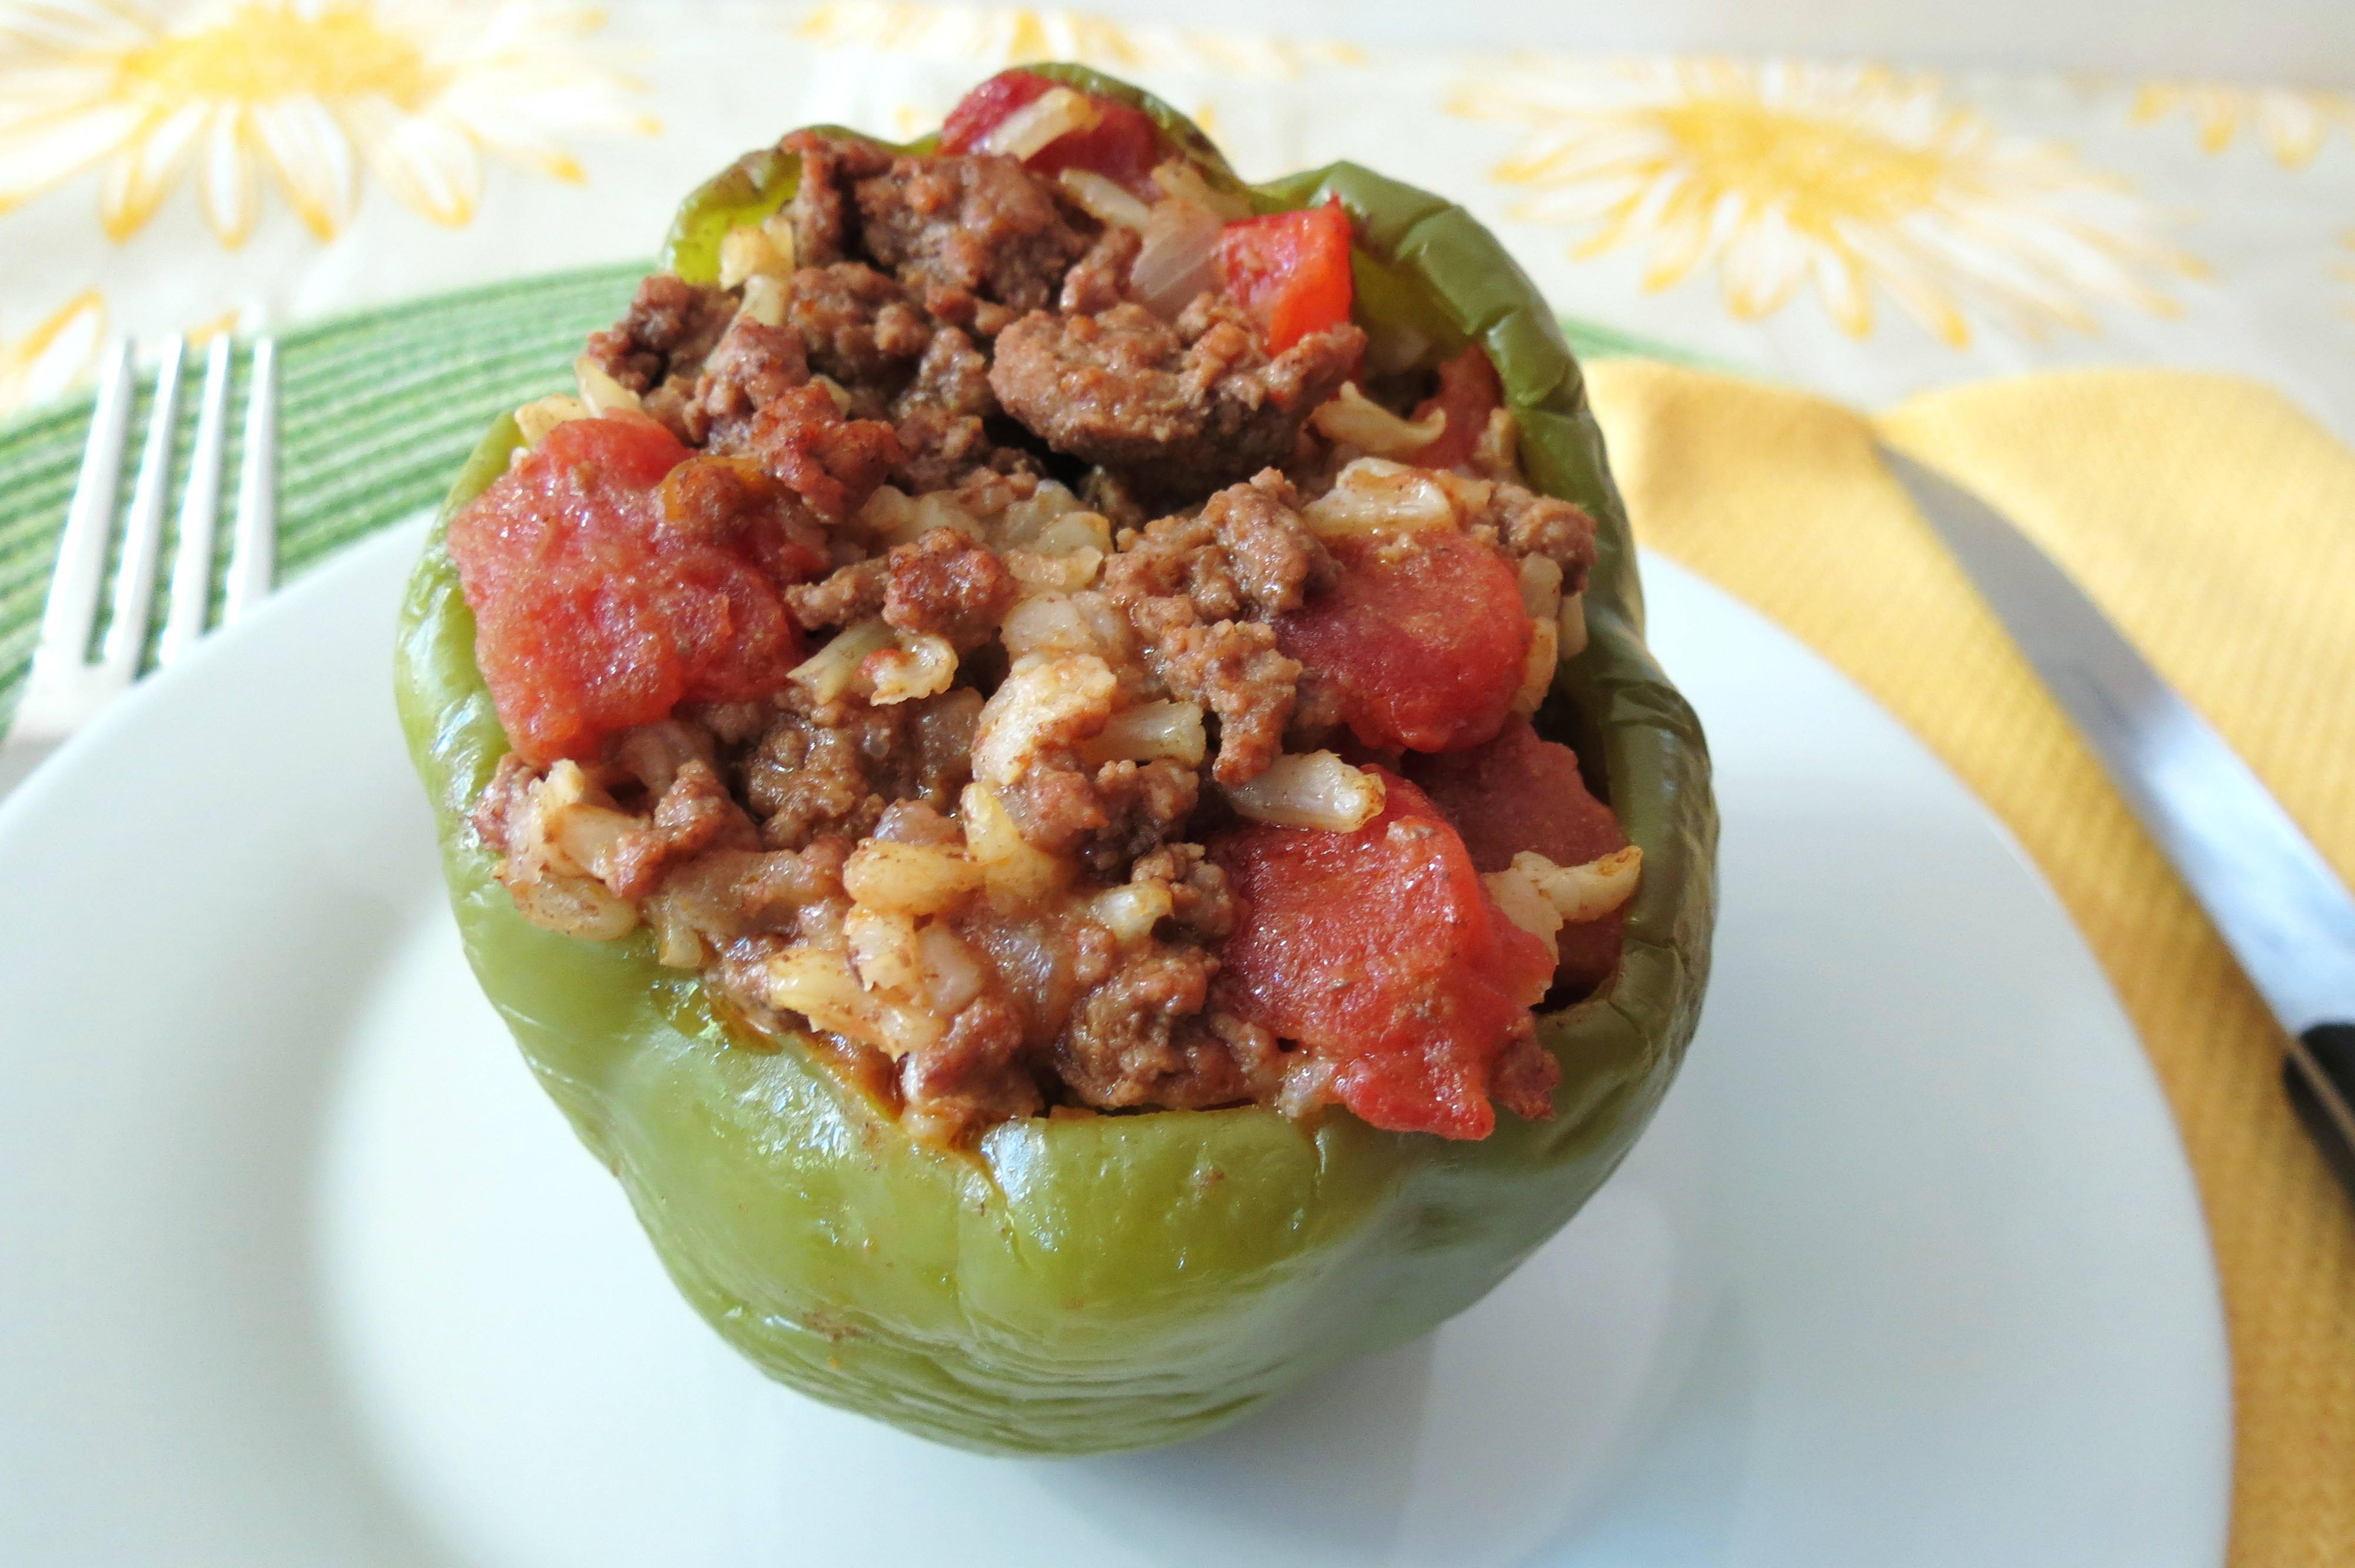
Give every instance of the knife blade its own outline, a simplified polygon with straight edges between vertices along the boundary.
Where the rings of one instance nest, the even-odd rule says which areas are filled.
[[[1935,471],[1883,444],[1880,454],[2092,747],[2130,807],[2175,867],[2287,1036],[2283,1076],[2289,1099],[2350,1196],[2355,1198],[2355,900],[2316,848],[2222,736],[2159,675],[2067,574],[1999,512]]]

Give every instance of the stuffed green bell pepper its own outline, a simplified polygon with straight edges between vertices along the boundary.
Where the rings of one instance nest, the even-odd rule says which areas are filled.
[[[1635,552],[1574,361],[1529,281],[1462,208],[1347,164],[1248,187],[1185,120],[1124,83],[1058,65],[1007,73],[975,89],[936,137],[901,148],[822,128],[751,155],[694,193],[625,318],[588,343],[570,394],[503,418],[463,471],[408,590],[398,646],[397,693],[470,962],[544,1087],[625,1189],[670,1276],[713,1327],[770,1375],[816,1397],[971,1449],[1068,1454],[1163,1445],[1212,1430],[1331,1363],[1413,1338],[1478,1299],[1579,1209],[1625,1154],[1668,1087],[1695,1024],[1709,962],[1715,823],[1702,735],[1645,649]]]

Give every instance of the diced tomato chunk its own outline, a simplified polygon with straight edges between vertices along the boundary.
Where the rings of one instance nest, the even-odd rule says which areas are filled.
[[[515,748],[532,762],[593,758],[612,734],[666,716],[680,701],[737,701],[772,693],[801,658],[801,636],[779,590],[810,566],[763,521],[758,471],[703,475],[718,484],[690,486],[686,517],[666,516],[664,480],[685,463],[728,465],[729,460],[698,458],[652,419],[631,416],[566,421],[451,520],[447,544],[476,620],[476,659]],[[739,506],[716,505],[709,491],[732,486]]]
[[[1348,213],[1337,196],[1320,207],[1228,223],[1220,238],[1219,260],[1226,291],[1265,323],[1268,353],[1278,355],[1304,337],[1348,320],[1354,299],[1349,260],[1351,228]]]
[[[1440,386],[1436,394],[1418,406],[1413,416],[1420,419],[1436,408],[1444,412],[1447,419],[1442,434],[1403,461],[1423,467],[1448,468],[1472,461],[1491,413],[1503,404],[1502,385],[1482,345],[1476,340],[1439,366]]]
[[[944,154],[968,154],[1010,114],[1042,96],[1057,85],[1048,78],[1023,69],[1009,69],[990,77],[968,90],[945,116],[939,146]]]
[[[1525,673],[1533,632],[1514,571],[1498,551],[1465,535],[1447,531],[1336,549],[1345,569],[1336,588],[1277,620],[1278,647],[1339,690],[1342,715],[1358,740],[1368,747],[1437,752],[1475,746],[1492,737],[1505,721]]]
[[[1363,828],[1347,833],[1254,824],[1215,836],[1208,847],[1249,912],[1220,948],[1215,1005],[1301,1044],[1334,1069],[1333,1087],[1341,1103],[1376,1128],[1480,1139],[1494,1129],[1490,1072],[1514,1031],[1546,990],[1552,969],[1541,943],[1495,908],[1460,838],[1422,791],[1401,778],[1374,768],[1387,788],[1385,810]]]
[[[1025,160],[1025,167],[1050,176],[1068,168],[1101,174],[1150,201],[1159,194],[1151,177],[1153,168],[1167,155],[1160,130],[1144,111],[1100,95],[1086,94],[1100,117],[1093,126],[1060,136]],[[1017,69],[999,73],[972,89],[950,112],[943,125],[940,150],[952,154],[972,153],[1004,120],[1061,84],[1033,72]]]
[[[1517,852],[1532,851],[1561,865],[1584,864],[1625,846],[1627,840],[1612,810],[1588,791],[1575,754],[1569,747],[1540,738],[1526,719],[1515,717],[1485,746],[1444,756],[1412,758],[1408,769],[1441,812],[1459,830],[1476,867],[1483,873],[1505,870]],[[1557,981],[1590,990],[1609,977],[1617,965],[1624,938],[1625,909],[1594,920],[1562,927]]]

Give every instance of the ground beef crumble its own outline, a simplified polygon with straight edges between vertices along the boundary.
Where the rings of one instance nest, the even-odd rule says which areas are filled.
[[[935,527],[912,543],[893,547],[888,560],[888,580],[880,612],[887,624],[906,632],[943,636],[954,646],[968,649],[991,640],[1018,594],[1017,583],[994,552],[954,530]]]
[[[955,809],[957,793],[970,776],[969,758],[983,698],[972,688],[954,688],[936,697],[892,706],[844,704],[814,706],[790,689],[769,726],[742,762],[742,787],[767,847],[799,849],[826,835],[853,840],[871,833],[893,802],[915,800],[943,814]]]
[[[779,144],[802,161],[786,217],[794,252],[763,293],[647,278],[619,323],[590,339],[586,360],[694,450],[659,489],[670,526],[754,541],[813,656],[767,699],[687,707],[613,738],[602,763],[542,770],[508,757],[474,805],[474,828],[527,914],[592,935],[645,923],[665,963],[698,970],[755,1026],[810,1023],[775,1000],[777,965],[811,949],[930,989],[935,1022],[878,1055],[917,1135],[950,1143],[1001,1120],[1057,1109],[1200,1108],[1295,1097],[1301,1051],[1211,1005],[1219,949],[1249,911],[1201,841],[1235,809],[1227,795],[1340,728],[1332,690],[1276,647],[1275,621],[1331,592],[1345,570],[1311,519],[1349,456],[1307,429],[1308,417],[1360,373],[1366,334],[1344,322],[1270,355],[1259,323],[1215,289],[1165,320],[1130,287],[1139,236],[1083,213],[1052,183],[1002,157],[904,155],[851,137],[802,131]],[[1594,560],[1594,523],[1578,508],[1509,482],[1509,458],[1485,479],[1456,471],[1465,532],[1492,545],[1540,591],[1582,589]],[[997,884],[879,906],[868,865],[884,845],[1003,870],[975,835],[974,789],[1001,810],[1021,850],[1061,867],[1043,903],[1007,905]],[[1548,1115],[1560,1066],[1524,1027],[1495,1064],[1493,1097],[1522,1116]],[[1194,740],[1106,741],[1115,724],[1156,705],[1196,713]],[[1037,688],[1018,744],[1001,696]]]
[[[704,359],[737,313],[738,301],[725,290],[690,285],[669,274],[655,274],[643,281],[621,323],[589,338],[586,355],[623,387],[644,397],[665,387],[690,388]]]
[[[1020,313],[1045,308],[1056,301],[1065,271],[1088,249],[1090,238],[1046,182],[1006,159],[977,156],[895,157],[885,170],[858,181],[854,188],[863,245],[878,265],[891,270],[931,315],[991,337]]]
[[[870,415],[881,412],[881,391],[909,378],[932,342],[933,327],[893,279],[860,262],[839,262],[823,268],[805,267],[793,274],[785,293],[785,322],[805,346],[810,366],[852,392],[854,411]]]
[[[1243,477],[1287,456],[1308,416],[1355,374],[1366,346],[1364,332],[1348,323],[1311,334],[1271,361],[1258,334],[1235,308],[1205,294],[1173,323],[1164,322],[1140,304],[1122,302],[1096,315],[1058,315],[1037,310],[1006,329],[998,339],[989,380],[1002,406],[1060,453],[1122,471],[1155,489],[1173,493]]]

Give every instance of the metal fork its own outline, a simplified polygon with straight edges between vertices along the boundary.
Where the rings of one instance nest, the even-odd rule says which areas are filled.
[[[127,689],[141,673],[159,562],[186,342],[176,334],[162,344],[143,451],[123,530],[105,635],[93,652],[107,555],[116,534],[118,492],[136,386],[132,344],[119,340],[107,353],[29,673],[0,753],[0,795],[7,791],[73,732]],[[231,342],[226,333],[212,339],[183,496],[158,663],[173,663],[205,633],[209,605],[232,360]],[[276,376],[274,343],[263,337],[253,347],[238,503],[221,623],[233,622],[269,591],[274,572]]]

